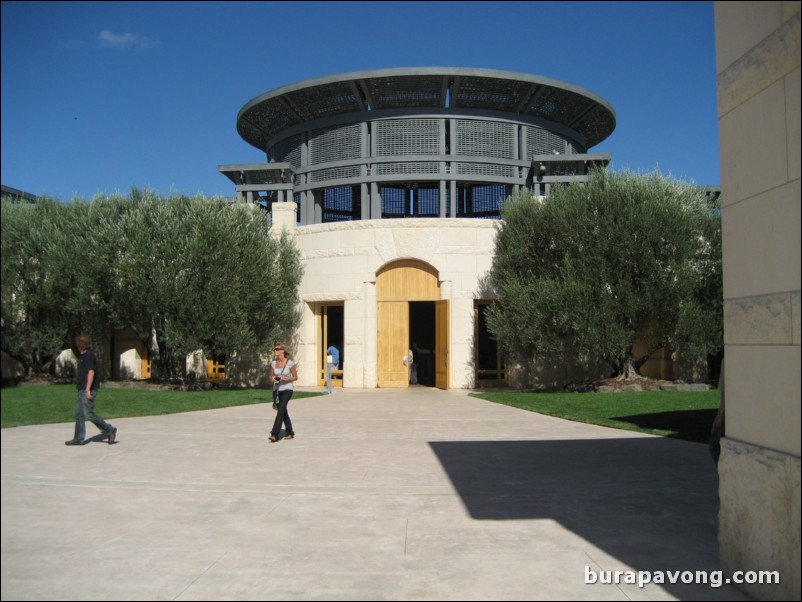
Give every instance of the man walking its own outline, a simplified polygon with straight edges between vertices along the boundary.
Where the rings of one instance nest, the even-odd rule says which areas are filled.
[[[113,444],[116,438],[117,429],[107,423],[94,413],[94,405],[101,380],[99,373],[99,367],[97,357],[91,349],[91,339],[85,335],[77,336],[75,342],[80,354],[76,385],[77,393],[75,416],[76,423],[73,439],[65,442],[67,446],[83,445],[85,436],[85,421],[89,420],[103,432],[103,438],[107,438],[109,444]]]

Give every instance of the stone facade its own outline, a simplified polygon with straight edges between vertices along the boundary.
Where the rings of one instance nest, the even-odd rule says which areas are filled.
[[[469,388],[474,386],[473,356],[474,318],[474,299],[485,299],[480,282],[491,266],[496,225],[493,221],[470,219],[402,219],[398,220],[371,220],[303,226],[294,231],[297,245],[302,255],[305,273],[299,294],[304,304],[304,323],[299,337],[298,360],[302,365],[316,366],[317,334],[315,326],[315,310],[318,303],[343,302],[344,308],[345,336],[343,354],[348,359],[343,384],[347,387],[376,387],[377,312],[376,307],[376,274],[384,266],[400,259],[416,260],[433,268],[437,273],[442,299],[449,301],[451,332],[449,360],[450,387]],[[315,370],[300,370],[299,385],[317,385]]]
[[[724,260],[724,310],[726,378],[726,433],[720,466],[720,539],[722,566],[726,572],[776,570],[782,575],[779,585],[741,585],[756,599],[800,599],[800,358],[800,107],[800,2],[716,2],[715,9],[722,183],[722,217]]]

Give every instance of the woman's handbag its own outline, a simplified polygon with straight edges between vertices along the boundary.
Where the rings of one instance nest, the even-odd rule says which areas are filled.
[[[277,411],[279,406],[278,405],[278,393],[279,387],[281,383],[281,377],[286,369],[287,365],[286,363],[281,372],[278,376],[274,376],[273,389],[273,409]]]

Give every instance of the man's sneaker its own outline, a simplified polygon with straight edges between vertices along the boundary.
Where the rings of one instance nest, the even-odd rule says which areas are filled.
[[[65,445],[70,446],[79,446],[83,445],[84,441],[76,439],[72,439],[72,440],[67,441],[66,440]]]
[[[116,428],[112,428],[108,435],[108,444],[111,444],[110,445],[114,443],[116,439],[117,430]]]

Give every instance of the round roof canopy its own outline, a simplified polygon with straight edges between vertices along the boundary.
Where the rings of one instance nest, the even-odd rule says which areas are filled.
[[[271,140],[283,130],[314,120],[368,111],[415,109],[462,109],[511,113],[527,118],[546,119],[579,132],[588,148],[607,138],[615,128],[616,118],[612,106],[602,98],[580,87],[549,78],[500,70],[436,67],[386,69],[351,72],[307,80],[272,90],[253,99],[240,110],[237,119],[237,129],[242,138],[255,147],[266,151]]]

